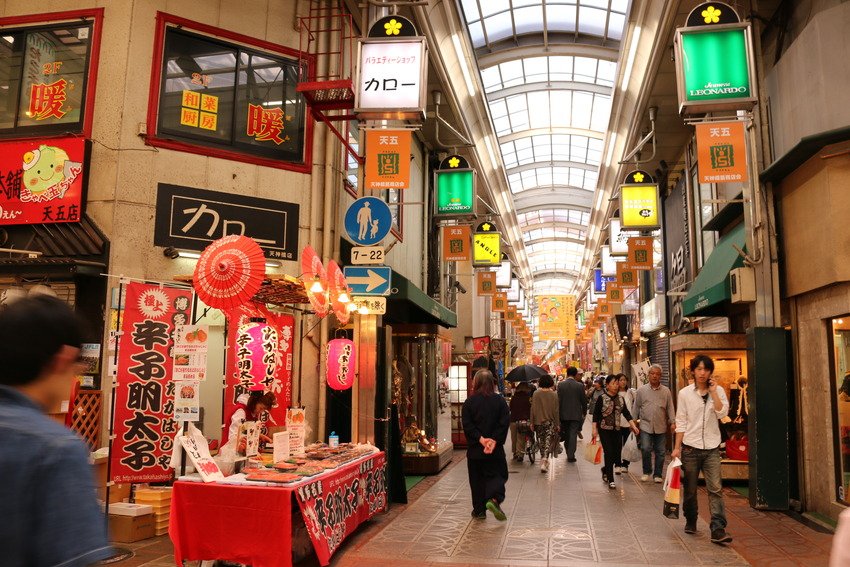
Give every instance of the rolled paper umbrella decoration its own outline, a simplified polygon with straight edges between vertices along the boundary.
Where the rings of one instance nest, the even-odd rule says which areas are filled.
[[[357,364],[356,349],[355,343],[349,339],[339,338],[329,341],[327,348],[327,382],[330,387],[336,390],[345,390],[352,387]]]

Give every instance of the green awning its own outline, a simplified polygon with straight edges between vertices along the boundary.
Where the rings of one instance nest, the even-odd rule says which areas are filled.
[[[733,245],[745,250],[746,239],[745,224],[740,223],[716,243],[714,249],[704,264],[683,302],[683,312],[684,316],[703,315],[716,315],[716,309],[722,302],[727,301],[731,298],[729,279],[729,273],[732,269],[743,266],[743,259]]]
[[[433,299],[403,276],[393,270],[391,285],[396,291],[387,298],[387,311],[383,318],[388,322],[403,323],[413,323],[436,324],[448,328],[457,327],[457,315]]]

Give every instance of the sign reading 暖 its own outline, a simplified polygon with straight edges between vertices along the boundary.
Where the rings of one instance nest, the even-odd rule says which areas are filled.
[[[265,252],[266,257],[293,260],[297,259],[298,247],[299,204],[159,183],[157,193],[154,244],[158,246],[170,246],[192,250],[202,251],[213,241],[224,236],[236,234],[247,236],[255,240]]]
[[[0,143],[0,225],[20,225],[27,224],[77,222],[81,220],[88,160],[89,147],[84,139],[76,137],[66,137],[53,139],[5,142]]]
[[[705,183],[746,182],[749,181],[747,163],[747,153],[744,122],[738,121],[730,122],[711,122],[696,124],[696,134],[699,181]]]

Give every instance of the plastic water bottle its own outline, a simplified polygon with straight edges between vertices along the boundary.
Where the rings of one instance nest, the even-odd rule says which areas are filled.
[[[339,436],[334,432],[336,431],[332,431],[329,437],[329,442],[328,444],[330,448],[337,448],[339,445]]]

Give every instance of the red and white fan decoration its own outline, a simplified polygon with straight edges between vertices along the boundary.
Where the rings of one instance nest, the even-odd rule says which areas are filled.
[[[329,295],[331,306],[340,324],[345,325],[349,322],[350,314],[348,309],[349,301],[340,301],[343,294],[348,295],[348,287],[343,272],[334,260],[329,260],[327,268],[327,274],[329,289]]]
[[[328,301],[328,297],[325,291],[328,285],[327,276],[325,269],[320,259],[312,247],[308,245],[302,251],[301,265],[302,269],[302,280],[304,284],[306,294],[317,316],[321,318],[325,317],[328,313],[329,308]],[[321,292],[317,289],[313,290],[314,286],[322,288]]]
[[[223,309],[233,308],[250,301],[260,288],[265,278],[265,256],[263,251],[253,239],[239,235],[230,235],[212,242],[202,253],[197,263],[193,276],[193,286],[199,298],[208,306]]]

